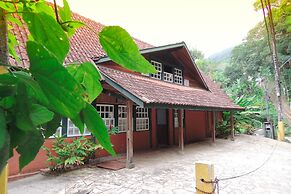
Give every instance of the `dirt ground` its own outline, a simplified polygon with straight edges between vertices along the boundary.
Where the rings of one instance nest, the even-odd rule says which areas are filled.
[[[68,193],[66,194],[77,193],[81,194],[90,193],[163,193],[168,194],[175,193],[179,194],[188,193],[195,193],[195,162],[204,160],[213,162],[215,170],[215,175],[218,179],[238,175],[255,169],[265,163],[263,166],[253,173],[240,178],[219,182],[219,193],[238,194],[236,193],[251,194],[269,193],[274,194],[291,194],[291,144],[280,142],[257,136],[240,135],[236,137],[236,141],[218,139],[214,145],[210,141],[206,141],[187,145],[183,154],[175,147],[162,149],[139,153],[134,154],[135,169],[125,169],[114,171],[98,168],[86,168],[66,173],[56,177],[48,176],[44,176],[39,174],[34,176],[15,181],[9,183],[9,194],[45,194]]]

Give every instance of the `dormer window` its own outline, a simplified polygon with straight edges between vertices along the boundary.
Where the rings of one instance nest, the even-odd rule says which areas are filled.
[[[161,81],[162,77],[162,63],[161,63],[151,60],[152,65],[154,66],[157,71],[157,73],[155,74],[150,74],[150,76],[156,79],[160,79]]]
[[[175,68],[174,71],[174,83],[181,85],[183,84],[183,79],[182,70]]]

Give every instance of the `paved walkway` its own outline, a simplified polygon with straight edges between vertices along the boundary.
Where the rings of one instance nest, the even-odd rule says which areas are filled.
[[[240,174],[254,169],[259,166],[271,155],[271,157],[264,166],[254,173],[244,177],[220,183],[220,194],[228,193],[231,194],[264,194],[268,193],[275,194],[291,194],[291,144],[279,142],[261,137],[241,135],[233,142],[229,140],[218,140],[214,146],[209,142],[203,142],[186,145],[184,154],[179,153],[178,149],[174,148],[162,149],[144,153],[135,154],[135,163],[136,167],[133,169],[124,169],[116,171],[112,171],[96,168],[90,168],[73,171],[56,177],[49,177],[38,175],[9,183],[9,194],[35,194],[76,193],[83,194],[88,193],[92,194],[97,193],[135,193],[139,194],[148,193],[182,194],[187,193],[195,193],[194,162],[200,160],[209,160],[213,162],[215,166],[215,175],[219,178],[227,177]]]

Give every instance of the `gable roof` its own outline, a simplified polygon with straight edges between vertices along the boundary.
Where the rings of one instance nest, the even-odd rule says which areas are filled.
[[[162,46],[146,48],[145,49],[141,49],[140,52],[142,55],[152,53],[158,53],[163,51],[167,51],[169,53],[173,54],[175,59],[181,61],[184,65],[188,64],[190,67],[191,72],[195,78],[204,88],[208,90],[209,89],[207,85],[207,84],[202,76],[200,71],[196,65],[189,51],[185,42],[179,42],[181,43],[170,44]],[[105,62],[111,61],[110,57],[104,56],[96,60],[94,60],[96,64],[101,64]]]

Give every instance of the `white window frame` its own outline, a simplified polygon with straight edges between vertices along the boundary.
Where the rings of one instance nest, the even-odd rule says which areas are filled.
[[[76,126],[75,126],[73,122],[68,118],[67,121],[67,137],[72,137],[83,136],[87,136],[91,135],[91,133],[85,126],[84,130],[84,132],[85,133],[81,134],[79,128]],[[73,133],[71,134],[68,132],[71,130],[73,130]]]
[[[162,67],[163,69],[162,63],[152,60],[151,59],[151,64],[154,66],[157,71],[157,73],[155,74],[150,74],[150,78],[151,76],[152,78],[162,80]]]
[[[149,129],[149,115],[148,110],[149,112],[148,108],[144,108],[137,106],[136,109],[136,126],[135,124],[136,131],[148,131]]]
[[[106,126],[109,131],[110,129],[110,127],[114,127],[115,125],[114,109],[114,105],[106,104],[96,104],[97,111],[105,123]],[[112,111],[109,110],[112,108]]]
[[[172,73],[164,72],[163,73],[163,80],[167,82],[173,83],[173,74]]]
[[[121,133],[126,132],[127,130],[127,106],[123,105],[118,105],[118,132]]]
[[[174,69],[174,83],[176,84],[183,85],[183,73],[181,69],[175,68]]]

